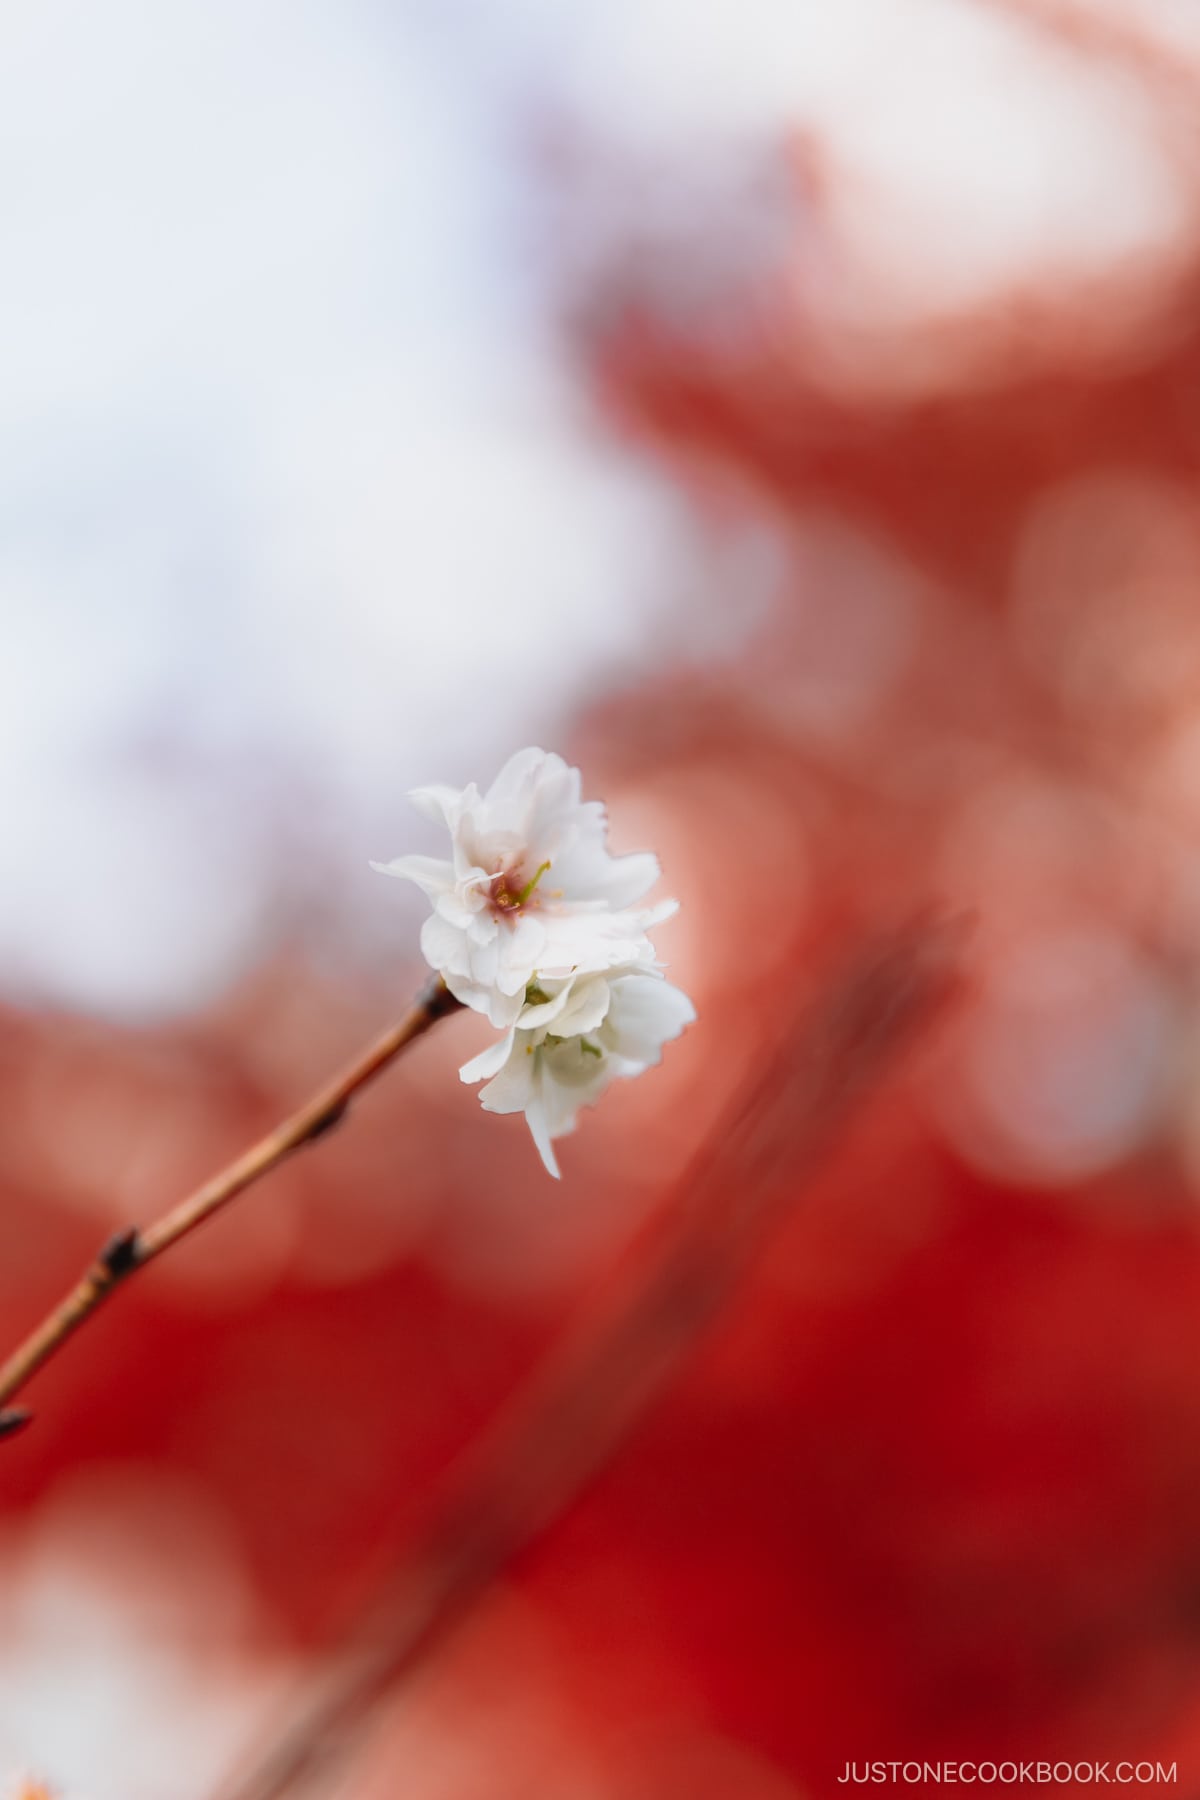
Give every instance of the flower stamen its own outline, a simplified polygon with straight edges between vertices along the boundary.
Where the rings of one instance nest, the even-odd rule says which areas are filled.
[[[528,882],[519,890],[515,891],[508,886],[508,874],[497,877],[493,885],[492,899],[496,905],[507,910],[519,909],[524,906],[537,887],[542,877],[551,866],[551,861],[543,862]]]

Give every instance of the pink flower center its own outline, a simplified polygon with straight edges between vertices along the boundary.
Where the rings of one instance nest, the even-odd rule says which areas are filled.
[[[551,867],[550,861],[542,863],[531,878],[523,881],[524,869],[522,865],[502,871],[493,877],[488,890],[489,903],[493,912],[499,915],[509,915],[525,908],[530,902],[544,873]],[[539,902],[534,898],[531,904],[536,907]]]

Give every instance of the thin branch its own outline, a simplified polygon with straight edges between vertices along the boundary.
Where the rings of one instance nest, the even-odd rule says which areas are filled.
[[[89,1320],[120,1283],[180,1242],[303,1145],[313,1142],[341,1121],[352,1098],[430,1027],[459,1006],[439,978],[431,982],[408,1013],[287,1120],[143,1230],[133,1227],[112,1238],[71,1290],[0,1367],[0,1436],[9,1435],[29,1421],[28,1411],[7,1406],[35,1373]]]
[[[797,1020],[793,1007],[781,1042],[763,1044],[756,1074],[699,1150],[661,1232],[581,1332],[564,1346],[461,1466],[415,1542],[405,1550],[372,1604],[333,1653],[334,1671],[299,1722],[284,1733],[249,1772],[225,1790],[225,1800],[281,1800],[313,1782],[347,1753],[393,1688],[416,1670],[507,1563],[558,1517],[613,1454],[669,1382],[720,1311],[776,1217],[792,1205],[856,1104],[951,993],[958,979],[962,926],[954,922],[923,922],[870,945]]]

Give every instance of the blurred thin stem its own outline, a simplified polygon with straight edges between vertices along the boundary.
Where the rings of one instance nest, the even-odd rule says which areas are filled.
[[[715,1320],[774,1223],[804,1195],[818,1162],[831,1150],[852,1113],[958,985],[963,923],[925,919],[868,943],[820,994],[784,1013],[784,1030],[773,1044],[766,1036],[747,1084],[704,1138],[659,1231],[583,1326],[552,1354],[544,1368],[472,1449],[435,1502],[424,1527],[403,1551],[345,1637],[331,1648],[331,1673],[302,1713],[223,1794],[225,1800],[282,1800],[332,1775],[393,1689],[418,1669],[506,1565],[557,1519],[631,1433]]]
[[[303,1106],[226,1167],[144,1229],[132,1228],[111,1239],[76,1283],[0,1368],[0,1436],[9,1435],[29,1420],[26,1410],[7,1406],[33,1376],[88,1321],[119,1284],[176,1245],[301,1147],[318,1139],[342,1120],[351,1100],[433,1024],[459,1007],[439,977],[431,982],[408,1013]]]

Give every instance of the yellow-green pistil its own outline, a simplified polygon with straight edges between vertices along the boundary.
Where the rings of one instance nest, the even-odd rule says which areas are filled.
[[[499,886],[494,893],[495,904],[505,908],[519,908],[525,905],[537,887],[542,877],[551,868],[551,861],[543,862],[528,882],[518,891],[514,892],[504,885]]]

